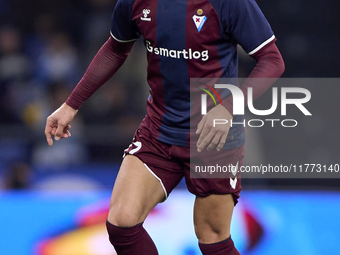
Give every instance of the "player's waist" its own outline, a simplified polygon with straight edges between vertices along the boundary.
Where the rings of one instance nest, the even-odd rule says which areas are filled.
[[[176,122],[168,123],[161,122],[161,118],[157,118],[157,116],[152,116],[146,115],[146,116],[141,125],[141,127],[147,129],[151,136],[156,139],[167,144],[185,147],[191,146],[195,146],[198,136],[200,136],[196,134],[197,127],[190,127],[190,117],[187,125],[180,124],[182,125],[176,125]],[[238,125],[230,128],[224,149],[233,149],[238,147],[244,144],[245,137],[244,136],[244,130],[242,126]]]

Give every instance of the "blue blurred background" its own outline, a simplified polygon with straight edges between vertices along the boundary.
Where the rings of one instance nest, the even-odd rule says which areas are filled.
[[[116,176],[123,151],[130,143],[134,132],[145,114],[145,102],[148,96],[148,87],[146,83],[146,62],[143,42],[138,40],[122,69],[83,105],[72,125],[72,138],[55,143],[53,147],[48,147],[44,135],[45,118],[64,102],[84,72],[93,56],[109,36],[110,19],[112,10],[115,4],[115,0],[30,0],[0,0],[0,250],[0,254],[69,255],[114,254],[108,244],[103,224],[112,187]],[[243,254],[337,254],[336,242],[340,233],[340,224],[336,217],[340,214],[340,179],[336,176],[332,179],[243,179],[244,190],[233,220],[233,238]],[[339,77],[340,37],[340,18],[338,14],[340,4],[335,1],[278,0],[257,0],[259,5],[270,23],[278,40],[277,44],[286,63],[285,77]],[[301,128],[278,134],[269,128],[246,130],[247,138],[245,165],[269,164],[313,163],[332,164],[338,163],[340,133],[336,129],[340,121],[337,117],[339,87],[325,87],[321,84],[311,86],[312,100],[309,106],[318,117],[304,123]],[[199,254],[192,224],[192,208],[193,196],[186,191],[185,183],[181,183],[166,203],[159,205],[150,216],[146,224],[157,244],[161,254]],[[246,78],[256,63],[240,49],[240,76]],[[266,107],[272,98],[266,94],[259,105]],[[79,247],[74,250],[64,247]]]

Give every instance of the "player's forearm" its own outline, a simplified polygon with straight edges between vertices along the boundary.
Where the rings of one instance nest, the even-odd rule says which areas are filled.
[[[77,110],[85,101],[87,99],[100,87],[109,79],[113,76],[115,72],[119,69],[124,62],[128,55],[134,43],[122,43],[117,41],[110,37],[100,49],[95,56],[91,62],[84,75],[71,94],[67,100],[66,104]]]
[[[246,106],[248,101],[247,96],[247,91],[249,87],[253,88],[253,92],[252,96],[254,101],[265,92],[283,73],[285,69],[284,62],[280,53],[275,43],[272,43],[259,51],[252,56],[257,62],[257,64],[251,73],[245,81],[240,87],[242,91],[245,98],[244,102]],[[233,101],[231,96],[230,96],[224,100],[223,104],[232,114]]]

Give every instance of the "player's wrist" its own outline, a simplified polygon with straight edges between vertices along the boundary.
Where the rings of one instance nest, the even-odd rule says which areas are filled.
[[[69,111],[72,111],[75,115],[78,111],[78,109],[75,109],[66,102],[64,102],[61,106],[61,108],[63,108]]]
[[[233,105],[232,98],[229,97],[223,100],[222,101],[222,106],[227,110],[231,117],[232,118],[234,117],[233,112]]]

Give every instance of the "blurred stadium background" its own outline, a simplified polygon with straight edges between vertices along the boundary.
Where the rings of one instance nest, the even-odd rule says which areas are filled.
[[[45,118],[64,102],[96,52],[109,35],[111,13],[115,4],[115,0],[30,0],[0,0],[0,227],[0,254],[27,255],[107,255],[114,254],[107,241],[104,225],[111,189],[117,173],[123,150],[129,145],[134,132],[144,115],[147,95],[145,50],[142,41],[138,41],[122,69],[88,101],[81,108],[72,126],[72,138],[55,143],[53,147],[48,147],[44,135]],[[243,254],[337,254],[340,224],[337,217],[340,213],[340,174],[331,179],[244,179],[244,190],[234,216],[232,235]],[[270,23],[278,39],[277,43],[286,63],[285,77],[295,78],[306,77],[330,78],[339,77],[340,37],[339,1],[276,0],[257,0],[259,5]],[[312,99],[308,106],[315,115],[309,119],[302,119],[300,128],[273,132],[270,127],[247,130],[246,165],[272,164],[311,163],[334,164],[339,163],[340,140],[338,111],[340,86],[325,86],[317,80],[311,86]],[[191,219],[193,198],[185,189],[185,184],[181,183],[166,203],[159,205],[152,213],[147,221],[146,226],[155,240],[161,254],[190,255],[200,254],[197,247]],[[254,61],[240,50],[240,77],[246,77],[254,66]],[[257,104],[265,108],[271,102],[270,92]]]

